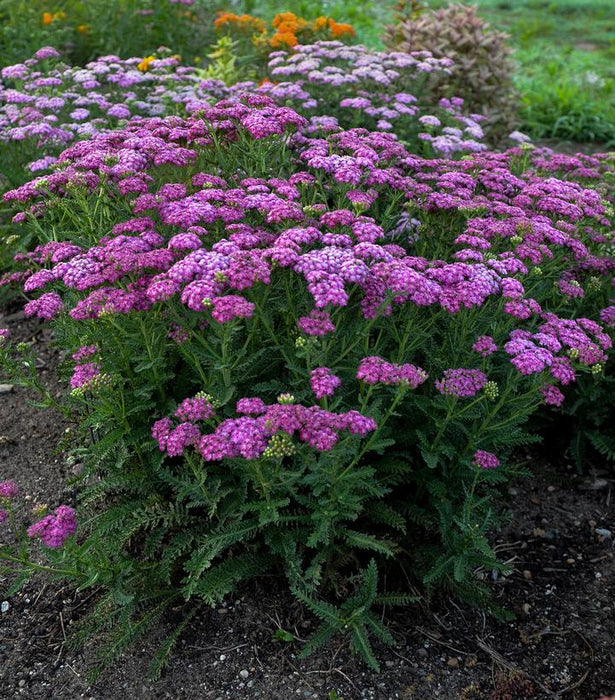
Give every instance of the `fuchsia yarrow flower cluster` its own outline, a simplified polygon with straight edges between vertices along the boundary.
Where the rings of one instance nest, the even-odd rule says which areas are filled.
[[[407,385],[414,389],[427,380],[427,373],[420,368],[410,364],[399,364],[391,363],[377,356],[364,357],[360,362],[356,376],[359,380],[371,385],[377,384],[394,385]]]
[[[267,82],[257,87],[248,83],[240,84],[243,89],[257,90],[270,96],[281,103],[291,104],[304,114],[314,113],[327,116],[312,119],[313,131],[333,131],[356,123],[359,118],[364,126],[382,131],[394,130],[401,138],[414,133],[420,125],[429,126],[431,131],[420,134],[419,138],[430,143],[436,152],[445,155],[460,152],[477,152],[487,148],[480,141],[484,135],[478,122],[484,118],[479,115],[463,115],[461,109],[464,100],[444,100],[438,105],[423,105],[419,87],[433,73],[447,73],[453,61],[446,58],[436,59],[429,52],[419,51],[408,53],[374,51],[362,46],[348,46],[336,41],[321,41],[310,45],[296,46],[293,52],[277,51],[270,54],[269,69],[273,82]],[[436,108],[441,118],[430,114]]]
[[[444,373],[443,378],[435,382],[436,387],[441,394],[462,398],[474,397],[487,383],[488,378],[484,373],[477,369],[447,369]]]
[[[491,336],[479,336],[471,348],[482,356],[487,357],[495,353],[498,349],[497,345]]]
[[[101,376],[100,370],[101,368],[100,363],[96,361],[87,361],[98,353],[98,349],[97,345],[81,346],[71,357],[76,364],[70,382],[71,389],[76,390],[86,390],[95,380]]]
[[[503,154],[480,154],[464,161],[429,161],[410,154],[393,135],[357,129],[317,138],[295,131],[306,126],[305,120],[288,108],[277,107],[268,97],[256,95],[206,108],[190,119],[171,118],[136,121],[124,129],[73,145],[62,156],[67,165],[45,178],[45,189],[63,196],[67,185],[78,180],[83,187],[96,189],[102,177],[114,183],[120,196],[130,195],[134,217],[121,222],[89,250],[68,242],[48,243],[23,258],[36,271],[24,281],[28,291],[55,288],[29,303],[26,311],[48,318],[62,310],[64,289],[82,291],[82,299],[67,312],[76,320],[96,318],[102,313],[143,312],[174,297],[188,308],[219,324],[253,316],[252,288],[270,284],[281,268],[290,271],[309,292],[315,307],[295,323],[302,332],[319,337],[335,331],[330,311],[349,304],[351,291],[358,296],[365,320],[392,313],[394,306],[441,308],[450,314],[482,306],[499,297],[511,322],[542,320],[541,337],[523,337],[519,328],[504,347],[514,366],[524,375],[544,371],[563,384],[575,378],[568,354],[573,349],[588,367],[604,361],[610,339],[597,324],[594,330],[545,312],[525,291],[535,269],[559,255],[567,259],[574,275],[582,281],[587,274],[604,285],[615,272],[615,260],[599,253],[599,246],[613,238],[611,232],[599,233],[611,224],[600,195],[573,182],[538,176],[535,169],[573,166],[587,177],[601,172],[601,159],[581,156],[572,163],[543,151],[531,152],[536,166],[521,176],[510,173],[509,163],[522,152],[517,148]],[[191,179],[153,189],[149,172],[164,164],[192,168],[199,153],[212,147],[212,128],[231,142],[242,133],[254,138],[288,138],[297,171],[287,178],[224,177],[191,170]],[[455,237],[453,261],[413,254],[417,242],[429,251],[430,240],[409,216],[387,231],[369,211],[393,194],[411,203],[417,212],[462,212],[467,222],[464,233]],[[329,209],[323,204],[301,203],[316,185],[318,176],[343,193],[363,188],[370,193],[360,210]],[[5,199],[39,207],[47,197],[38,179],[5,195]],[[475,350],[485,357],[497,346],[486,336],[475,341]],[[469,378],[448,374],[438,386],[451,392],[455,383]]]
[[[19,490],[16,482],[10,480],[0,482],[0,497],[5,499],[10,500],[14,498],[19,494]]]
[[[482,450],[477,450],[474,454],[473,459],[473,463],[482,469],[492,469],[496,468],[500,465],[500,461],[497,456],[490,452]]]
[[[53,515],[48,515],[38,522],[28,528],[27,533],[30,538],[35,538],[39,537],[46,546],[54,548],[61,547],[69,536],[75,534],[77,528],[75,510],[62,504],[55,510]],[[19,496],[19,489],[16,483],[11,480],[0,482],[0,501],[4,499],[5,503]],[[6,510],[0,508],[0,523],[5,522],[9,517]]]
[[[281,432],[297,439],[320,451],[332,450],[339,438],[338,433],[345,430],[352,434],[364,435],[377,427],[373,419],[366,417],[355,411],[336,414],[315,406],[308,407],[291,403],[265,404],[261,399],[245,397],[237,402],[236,411],[241,417],[222,420],[211,433],[203,434],[195,423],[185,420],[176,426],[168,417],[157,421],[152,428],[152,436],[158,443],[160,450],[172,456],[180,456],[187,447],[193,446],[207,462],[229,458],[242,457],[249,460],[259,458],[268,447],[271,438]],[[179,408],[175,415],[181,418],[188,414]],[[205,415],[207,419],[212,415],[208,410]]]
[[[19,490],[17,485],[13,480],[6,481],[0,482],[0,499],[5,499],[7,502],[14,498],[19,494]],[[6,521],[8,517],[7,511],[3,509],[0,509],[0,524]]]
[[[5,67],[0,72],[0,142],[30,142],[40,145],[44,144],[47,151],[63,147],[76,140],[117,127],[122,120],[137,116],[162,116],[172,110],[182,112],[185,104],[200,103],[219,99],[229,92],[226,87],[214,81],[202,81],[196,74],[195,69],[180,65],[177,57],[159,57],[150,62],[145,73],[138,69],[142,57],[123,59],[111,55],[101,57],[83,67],[69,67],[52,59],[59,59],[60,55],[53,47],[45,47],[24,63]],[[29,164],[32,172],[46,169],[58,161],[56,155],[47,155]]]
[[[311,387],[317,399],[321,399],[326,396],[332,396],[337,388],[342,385],[341,379],[331,372],[333,371],[328,368],[322,366],[311,371],[310,376]]]
[[[54,514],[45,516],[42,520],[28,528],[27,533],[30,538],[40,538],[44,545],[51,548],[58,548],[64,545],[69,536],[75,535],[77,528],[75,510],[68,506],[62,505],[55,509]]]

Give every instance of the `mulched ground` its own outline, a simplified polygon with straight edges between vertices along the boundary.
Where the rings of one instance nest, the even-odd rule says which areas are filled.
[[[377,648],[382,667],[380,675],[368,671],[340,645],[333,645],[304,661],[297,658],[301,643],[276,640],[276,630],[287,630],[298,640],[307,638],[316,621],[269,578],[252,584],[218,610],[207,610],[186,630],[163,678],[154,684],[147,680],[147,667],[157,644],[172,627],[167,623],[159,624],[153,634],[94,684],[88,682],[98,646],[96,640],[76,651],[67,644],[73,624],[91,608],[96,596],[89,591],[78,595],[63,585],[36,578],[8,601],[8,609],[0,615],[0,697],[121,699],[126,698],[278,699],[295,698],[334,699],[444,698],[503,700],[521,698],[565,698],[592,700],[615,691],[615,473],[600,463],[582,478],[564,465],[549,465],[537,459],[533,477],[513,485],[508,491],[515,518],[493,538],[501,557],[514,565],[513,574],[491,581],[498,602],[518,616],[513,623],[500,623],[475,610],[447,600],[390,613],[387,620],[398,643],[395,648]],[[0,395],[0,479],[16,479],[31,504],[71,502],[75,495],[64,484],[72,469],[55,447],[66,429],[57,415],[31,407],[26,391],[16,389]],[[52,377],[59,358],[46,329],[17,313],[0,318],[0,327],[9,326],[15,338],[34,343],[42,372],[52,391],[60,391]],[[5,584],[0,577],[0,602]]]

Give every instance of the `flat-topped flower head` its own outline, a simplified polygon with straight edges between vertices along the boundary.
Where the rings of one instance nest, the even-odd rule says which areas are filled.
[[[9,500],[15,498],[19,494],[19,490],[16,482],[10,480],[0,482],[0,497]]]
[[[62,546],[70,536],[74,535],[77,529],[75,510],[68,506],[62,505],[55,509],[54,514],[45,516],[42,520],[28,528],[27,533],[30,538],[40,538],[44,545],[51,548],[58,548]]]
[[[490,452],[482,450],[477,450],[474,454],[473,459],[473,463],[477,466],[482,469],[494,469],[500,466],[500,461],[496,455]]]
[[[329,368],[324,367],[320,367],[311,371],[310,378],[312,390],[318,399],[321,399],[326,396],[332,396],[337,388],[342,385],[341,379],[334,374]]]
[[[437,390],[444,395],[462,398],[467,398],[475,396],[480,390],[484,388],[488,380],[486,375],[481,371],[477,369],[461,369],[447,369],[444,373],[443,378],[435,382]]]

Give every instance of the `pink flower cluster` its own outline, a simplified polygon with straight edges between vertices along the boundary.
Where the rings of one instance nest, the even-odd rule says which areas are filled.
[[[494,353],[499,349],[492,337],[487,335],[478,337],[472,347],[473,350],[481,355],[481,356],[486,357]]]
[[[298,328],[308,335],[317,336],[323,336],[331,332],[335,331],[335,327],[328,312],[324,311],[314,310],[308,316],[300,317],[297,323]]]
[[[551,375],[561,383],[565,385],[575,381],[576,375],[572,364],[567,355],[576,357],[582,365],[590,366],[605,362],[607,358],[606,351],[612,347],[612,341],[597,322],[584,318],[573,320],[562,319],[551,313],[546,313],[541,315],[545,322],[539,326],[539,332],[533,334],[528,331],[517,329],[511,332],[510,339],[504,346],[505,352],[513,357],[511,361],[521,374],[528,375],[538,373],[548,369]]]
[[[0,498],[3,498],[9,500],[14,498],[18,495],[19,491],[17,484],[11,480],[0,482]]]
[[[246,459],[255,459],[261,456],[266,449],[271,438],[281,432],[299,440],[320,451],[332,450],[339,438],[339,432],[345,430],[353,434],[364,435],[377,427],[374,421],[356,411],[336,414],[315,406],[310,407],[289,403],[267,405],[259,399],[246,397],[237,403],[237,413],[256,414],[222,420],[212,432],[203,435],[195,423],[185,421],[176,426],[168,417],[155,422],[151,433],[161,449],[171,456],[180,456],[187,447],[193,446],[207,462],[238,457]]]
[[[360,380],[367,384],[408,385],[414,390],[427,379],[427,373],[422,369],[411,364],[399,364],[391,363],[377,356],[364,357],[360,362],[356,376]]]
[[[76,362],[70,381],[71,390],[85,390],[100,376],[101,364],[97,361],[86,361],[97,353],[99,350],[96,345],[81,346],[71,357]]]
[[[311,387],[317,399],[321,399],[326,396],[332,396],[337,388],[342,385],[341,379],[334,374],[333,374],[331,369],[324,367],[320,367],[311,371],[310,375]]]
[[[70,507],[62,505],[55,509],[54,514],[45,516],[42,520],[28,528],[27,533],[30,538],[40,538],[44,545],[51,548],[58,548],[64,545],[65,541],[76,532],[77,528],[75,511]]]
[[[488,380],[487,376],[481,371],[477,369],[466,369],[461,368],[457,369],[445,369],[443,378],[435,382],[436,387],[441,394],[462,398],[472,397],[485,387]]]
[[[500,465],[500,461],[497,456],[490,452],[482,450],[477,450],[474,454],[473,459],[473,463],[482,469],[492,469],[496,468]]]
[[[565,399],[565,396],[557,386],[549,385],[545,385],[539,389],[544,401],[548,405],[552,405],[558,407],[562,405]]]
[[[0,482],[0,499],[4,499],[9,500],[18,496],[19,490],[17,485],[13,480],[6,481]],[[4,522],[8,519],[8,514],[6,510],[0,508],[0,524]]]
[[[450,315],[492,303],[494,311],[512,332],[503,349],[521,375],[548,373],[563,385],[575,380],[574,360],[591,367],[605,361],[612,341],[601,325],[588,319],[567,320],[545,310],[530,295],[534,282],[551,263],[562,278],[555,281],[608,287],[615,271],[615,261],[603,251],[613,236],[607,209],[597,193],[574,182],[543,175],[547,171],[593,179],[606,167],[600,158],[581,156],[567,160],[540,149],[531,153],[532,168],[517,176],[510,169],[522,150],[480,154],[463,161],[426,160],[410,154],[393,135],[358,129],[332,132],[325,138],[292,132],[305,126],[297,114],[259,94],[201,109],[198,117],[139,120],[118,131],[75,144],[62,155],[67,165],[46,178],[45,188],[61,196],[77,179],[83,187],[96,188],[104,176],[120,197],[130,194],[133,213],[88,250],[67,242],[49,243],[21,258],[31,267],[24,285],[31,291],[55,287],[27,305],[26,311],[49,319],[62,308],[64,290],[78,291],[82,297],[69,312],[73,319],[92,319],[103,313],[142,312],[175,299],[213,323],[254,316],[256,288],[288,274],[309,293],[313,304],[295,323],[304,334],[321,337],[334,332],[333,310],[357,301],[364,319],[392,314],[395,307],[444,309]],[[212,148],[212,130],[227,140],[229,149],[241,131],[256,140],[270,136],[287,141],[296,171],[287,179],[195,172],[198,155]],[[367,382],[419,385],[425,379],[419,367],[387,364],[380,358],[363,358],[357,377]],[[448,369],[436,385],[440,392],[458,396],[474,396],[487,380],[478,370]],[[451,260],[442,259],[441,235],[432,235],[420,222],[449,214],[459,217]],[[4,197],[40,208],[47,201],[41,180],[36,180]],[[413,217],[404,209],[385,231],[375,208],[396,196],[412,205]],[[361,202],[360,208],[329,209],[313,197],[320,180],[342,201]],[[152,175],[161,164],[190,169],[190,178],[156,187]],[[491,336],[480,336],[472,347],[485,358],[498,349]],[[613,315],[608,306],[600,315],[606,326]],[[534,333],[519,327],[525,320],[539,331]],[[178,433],[180,443],[190,436]]]
[[[209,419],[214,413],[214,409],[208,397],[198,396],[185,399],[178,407],[174,415],[182,421],[204,421]]]

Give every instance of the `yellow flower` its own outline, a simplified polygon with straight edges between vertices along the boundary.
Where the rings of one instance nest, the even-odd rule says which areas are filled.
[[[84,24],[83,24],[76,26],[76,31],[80,34],[84,35],[88,33],[89,29],[88,25]]]
[[[137,66],[138,70],[142,72],[146,72],[148,71],[151,64],[155,59],[155,57],[151,55],[142,60]]]

